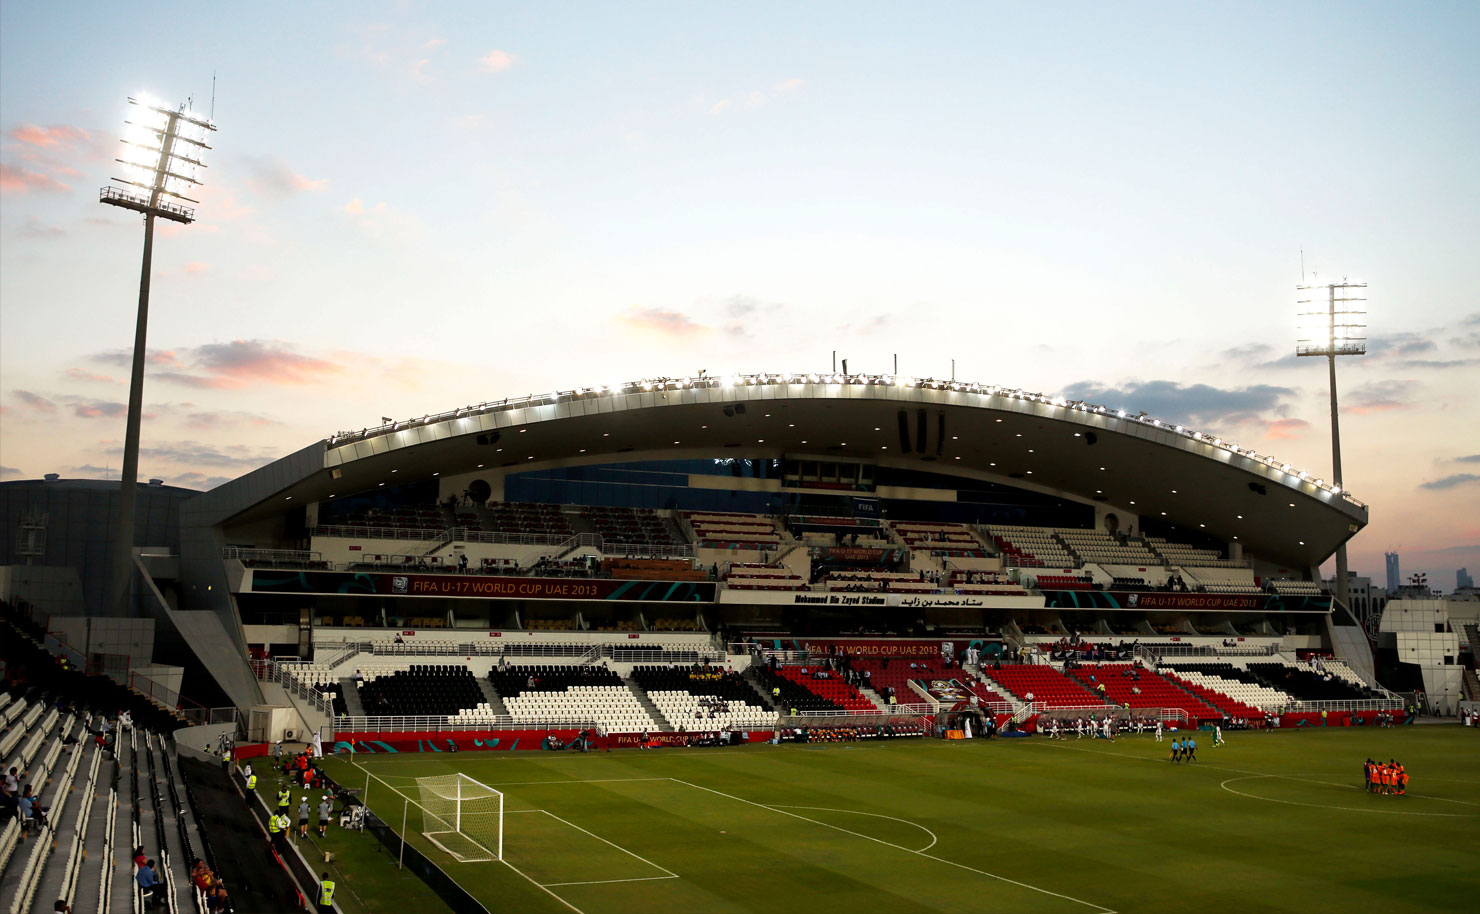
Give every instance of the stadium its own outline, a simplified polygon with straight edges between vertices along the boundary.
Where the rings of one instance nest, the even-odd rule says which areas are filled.
[[[1394,601],[1374,640],[1320,582],[1319,565],[1368,523],[1367,505],[1319,477],[1218,436],[1104,406],[972,382],[830,372],[649,378],[496,401],[326,437],[206,493],[141,484],[130,619],[101,616],[103,522],[116,507],[117,487],[57,478],[0,484],[7,525],[4,763],[43,787],[50,833],[15,815],[0,836],[6,909],[140,910],[150,894],[174,911],[215,910],[193,864],[224,874],[235,910],[294,910],[330,879],[335,910],[815,910],[1149,910],[1199,908],[1454,910],[1476,890],[1469,851],[1478,835],[1472,728],[1413,726],[1415,711],[1460,711],[1475,635],[1472,608],[1442,600]],[[1422,777],[1403,797],[1364,794],[1354,775],[1371,757],[1400,759]],[[1398,873],[1370,873],[1369,839],[1408,848]],[[132,849],[159,860],[160,888],[140,890]],[[1197,739],[1197,760],[1167,757],[1172,740]],[[305,824],[322,796],[330,811],[321,837]]]

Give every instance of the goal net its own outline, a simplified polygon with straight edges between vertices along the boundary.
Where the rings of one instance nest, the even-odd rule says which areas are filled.
[[[481,783],[462,773],[417,778],[422,819],[421,830],[426,838],[460,862],[476,862],[502,859],[503,819],[504,798],[502,793]]]

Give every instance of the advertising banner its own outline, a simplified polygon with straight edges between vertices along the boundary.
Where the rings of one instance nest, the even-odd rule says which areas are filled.
[[[1045,604],[1042,597],[1031,595],[875,593],[844,592],[727,590],[721,592],[720,601],[727,604],[856,607],[927,609],[932,608],[962,608],[1005,609],[1040,608]]]
[[[535,577],[508,577],[483,575],[364,573],[324,571],[286,571],[253,569],[243,583],[243,592],[283,594],[307,594],[507,599],[678,602],[714,602],[716,585],[711,582],[687,582]]]
[[[1051,608],[1096,608],[1164,611],[1232,611],[1267,612],[1329,612],[1331,604],[1330,596],[1302,596],[1267,594],[1217,594],[1180,592],[1044,591],[1047,606]]]

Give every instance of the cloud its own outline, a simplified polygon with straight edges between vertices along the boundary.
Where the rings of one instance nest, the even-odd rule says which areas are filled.
[[[46,174],[0,163],[0,192],[11,193],[27,193],[33,191],[45,193],[68,193],[72,188]]]
[[[178,383],[220,389],[240,388],[259,382],[291,386],[298,386],[316,383],[343,370],[340,365],[322,359],[293,352],[282,341],[254,339],[208,344],[186,350],[186,359],[190,372],[174,372],[158,375]]]
[[[88,464],[72,465],[62,467],[62,471],[65,475],[80,477],[93,477],[105,479],[117,479],[119,471],[113,467],[105,467]]]
[[[1432,339],[1412,332],[1404,332],[1385,336],[1374,337],[1368,340],[1367,351],[1369,358],[1379,358],[1390,355],[1397,356],[1411,356],[1433,351],[1438,347]]]
[[[74,367],[66,370],[65,375],[68,379],[75,381],[89,383],[117,383],[117,379],[109,376],[92,373],[79,368]]]
[[[1296,418],[1281,418],[1269,422],[1266,429],[1266,437],[1273,440],[1286,440],[1300,437],[1311,425],[1308,421]]]
[[[372,238],[378,240],[382,239],[403,240],[416,234],[421,227],[418,218],[391,209],[383,200],[368,207],[360,197],[354,197],[344,208],[344,212],[353,219],[356,227]]]
[[[706,104],[710,115],[719,115],[734,109],[745,108],[753,109],[761,107],[769,101],[799,93],[805,85],[804,80],[794,77],[777,82],[767,90],[749,90],[711,102],[701,100],[701,104]]]
[[[1472,454],[1454,458],[1455,462],[1466,463],[1480,463],[1480,454]]]
[[[192,261],[185,264],[182,271],[188,274],[197,274],[206,272],[211,268],[210,264],[200,261]]]
[[[85,143],[91,141],[91,136],[86,130],[68,125],[55,125],[47,128],[29,124],[23,124],[9,131],[9,136],[16,141],[26,145],[45,148],[46,147],[69,146],[80,142]]]
[[[479,58],[479,65],[484,72],[495,73],[505,72],[515,66],[519,60],[517,56],[502,50],[495,49],[488,52]]]
[[[484,125],[486,121],[486,116],[482,114],[468,114],[460,117],[454,120],[454,126],[460,129],[466,130],[475,129]]]
[[[12,391],[15,397],[36,412],[47,413],[55,413],[57,408],[54,402],[31,391],[17,389]]]
[[[434,38],[426,41],[420,46],[422,50],[435,50],[443,46],[447,43],[446,39],[438,38]]]
[[[173,350],[150,350],[146,358],[151,378],[182,386],[200,389],[238,389],[257,383],[267,383],[289,386],[309,385],[342,372],[344,367],[334,362],[299,353],[280,340],[252,339],[210,344]],[[111,350],[89,356],[92,362],[126,367],[132,363],[128,350]]]
[[[0,480],[21,478],[25,475],[21,469],[8,466],[0,465]]]
[[[269,427],[283,424],[269,417],[242,411],[214,410],[193,410],[183,414],[182,419],[187,426],[196,429],[211,430],[250,427]]]
[[[1435,491],[1444,491],[1462,486],[1480,483],[1480,474],[1468,473],[1452,475],[1420,484],[1420,488]]]
[[[1418,386],[1417,381],[1391,379],[1389,380],[1368,382],[1347,393],[1343,399],[1349,411],[1356,414],[1363,414],[1411,408],[1413,406],[1412,397]]]
[[[165,480],[168,484],[186,488],[193,488],[201,490],[207,490],[212,489],[229,481],[231,477],[215,475],[210,477],[202,473],[192,471],[178,474]]]
[[[189,467],[205,467],[221,469],[245,470],[254,469],[269,462],[280,456],[277,452],[264,449],[255,449],[239,445],[220,447],[199,443],[191,440],[141,447],[139,452],[140,458]],[[122,447],[112,447],[105,452],[122,455]]]
[[[59,401],[67,405],[77,418],[90,419],[102,418],[109,419],[124,417],[127,413],[127,404],[119,402],[102,400],[67,395],[58,397]],[[147,415],[152,418],[154,414],[148,413]]]
[[[686,339],[711,333],[711,328],[696,322],[683,313],[654,307],[645,308],[637,306],[633,306],[623,313],[616,316],[617,321],[635,330]]]
[[[298,193],[314,193],[326,189],[329,184],[329,179],[311,179],[295,171],[283,160],[275,156],[243,156],[247,166],[245,185],[259,195],[275,199],[282,199]]]
[[[1090,380],[1070,385],[1063,391],[1066,397],[1125,410],[1132,415],[1142,410],[1154,417],[1186,425],[1205,425],[1218,423],[1269,422],[1262,414],[1273,412],[1279,414],[1284,408],[1283,400],[1296,392],[1291,388],[1264,384],[1235,388],[1219,388],[1204,384],[1183,385],[1175,381],[1155,380],[1146,382],[1128,381],[1117,388],[1107,387]]]
[[[37,218],[33,216],[28,216],[22,226],[16,233],[19,237],[41,240],[58,240],[66,237],[66,231],[60,227],[43,223]]]
[[[121,367],[132,367],[132,350],[120,349],[95,353],[87,358],[92,361],[102,364],[114,365]],[[147,366],[175,366],[179,364],[178,354],[172,350],[151,349],[146,351],[145,362]]]

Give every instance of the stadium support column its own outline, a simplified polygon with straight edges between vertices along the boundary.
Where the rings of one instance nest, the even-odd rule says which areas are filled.
[[[142,396],[146,359],[146,348],[153,239],[155,216],[151,213],[145,215],[142,263],[122,467],[118,512],[109,595],[110,603],[108,614],[117,617],[130,616],[133,559],[132,553],[135,523],[139,445],[142,410]]]
[[[211,121],[188,114],[189,103],[171,109],[148,100],[129,98],[132,119],[127,119],[121,156],[114,161],[121,166],[122,176],[112,179],[118,185],[101,188],[100,202],[144,215],[144,242],[120,488],[120,498],[115,528],[107,614],[123,618],[131,614],[131,589],[143,383],[147,356],[147,332],[154,226],[156,217],[183,224],[194,222],[194,210],[183,204],[198,202],[184,195],[184,191],[200,184],[195,175],[206,166],[199,160],[200,151],[209,149],[203,139],[216,128]]]
[[[1329,386],[1333,459],[1333,494],[1340,495],[1344,486],[1340,452],[1339,409],[1336,376],[1336,357],[1344,355],[1359,356],[1366,353],[1365,312],[1356,310],[1353,303],[1366,301],[1355,292],[1366,287],[1366,283],[1355,283],[1344,281],[1320,286],[1297,286],[1298,291],[1308,294],[1298,302],[1308,309],[1300,314],[1301,336],[1297,343],[1297,356],[1324,356],[1328,358]],[[1336,571],[1336,597],[1343,607],[1349,608],[1349,591],[1346,547],[1344,541],[1335,551]],[[1318,311],[1313,293],[1324,289],[1326,300]]]
[[[1343,484],[1340,442],[1338,394],[1337,396],[1335,352],[1328,354],[1330,402],[1334,484],[1340,488]],[[1337,585],[1336,596],[1341,605],[1350,609],[1349,595],[1348,564],[1346,545],[1344,541],[1336,548],[1335,557]]]

